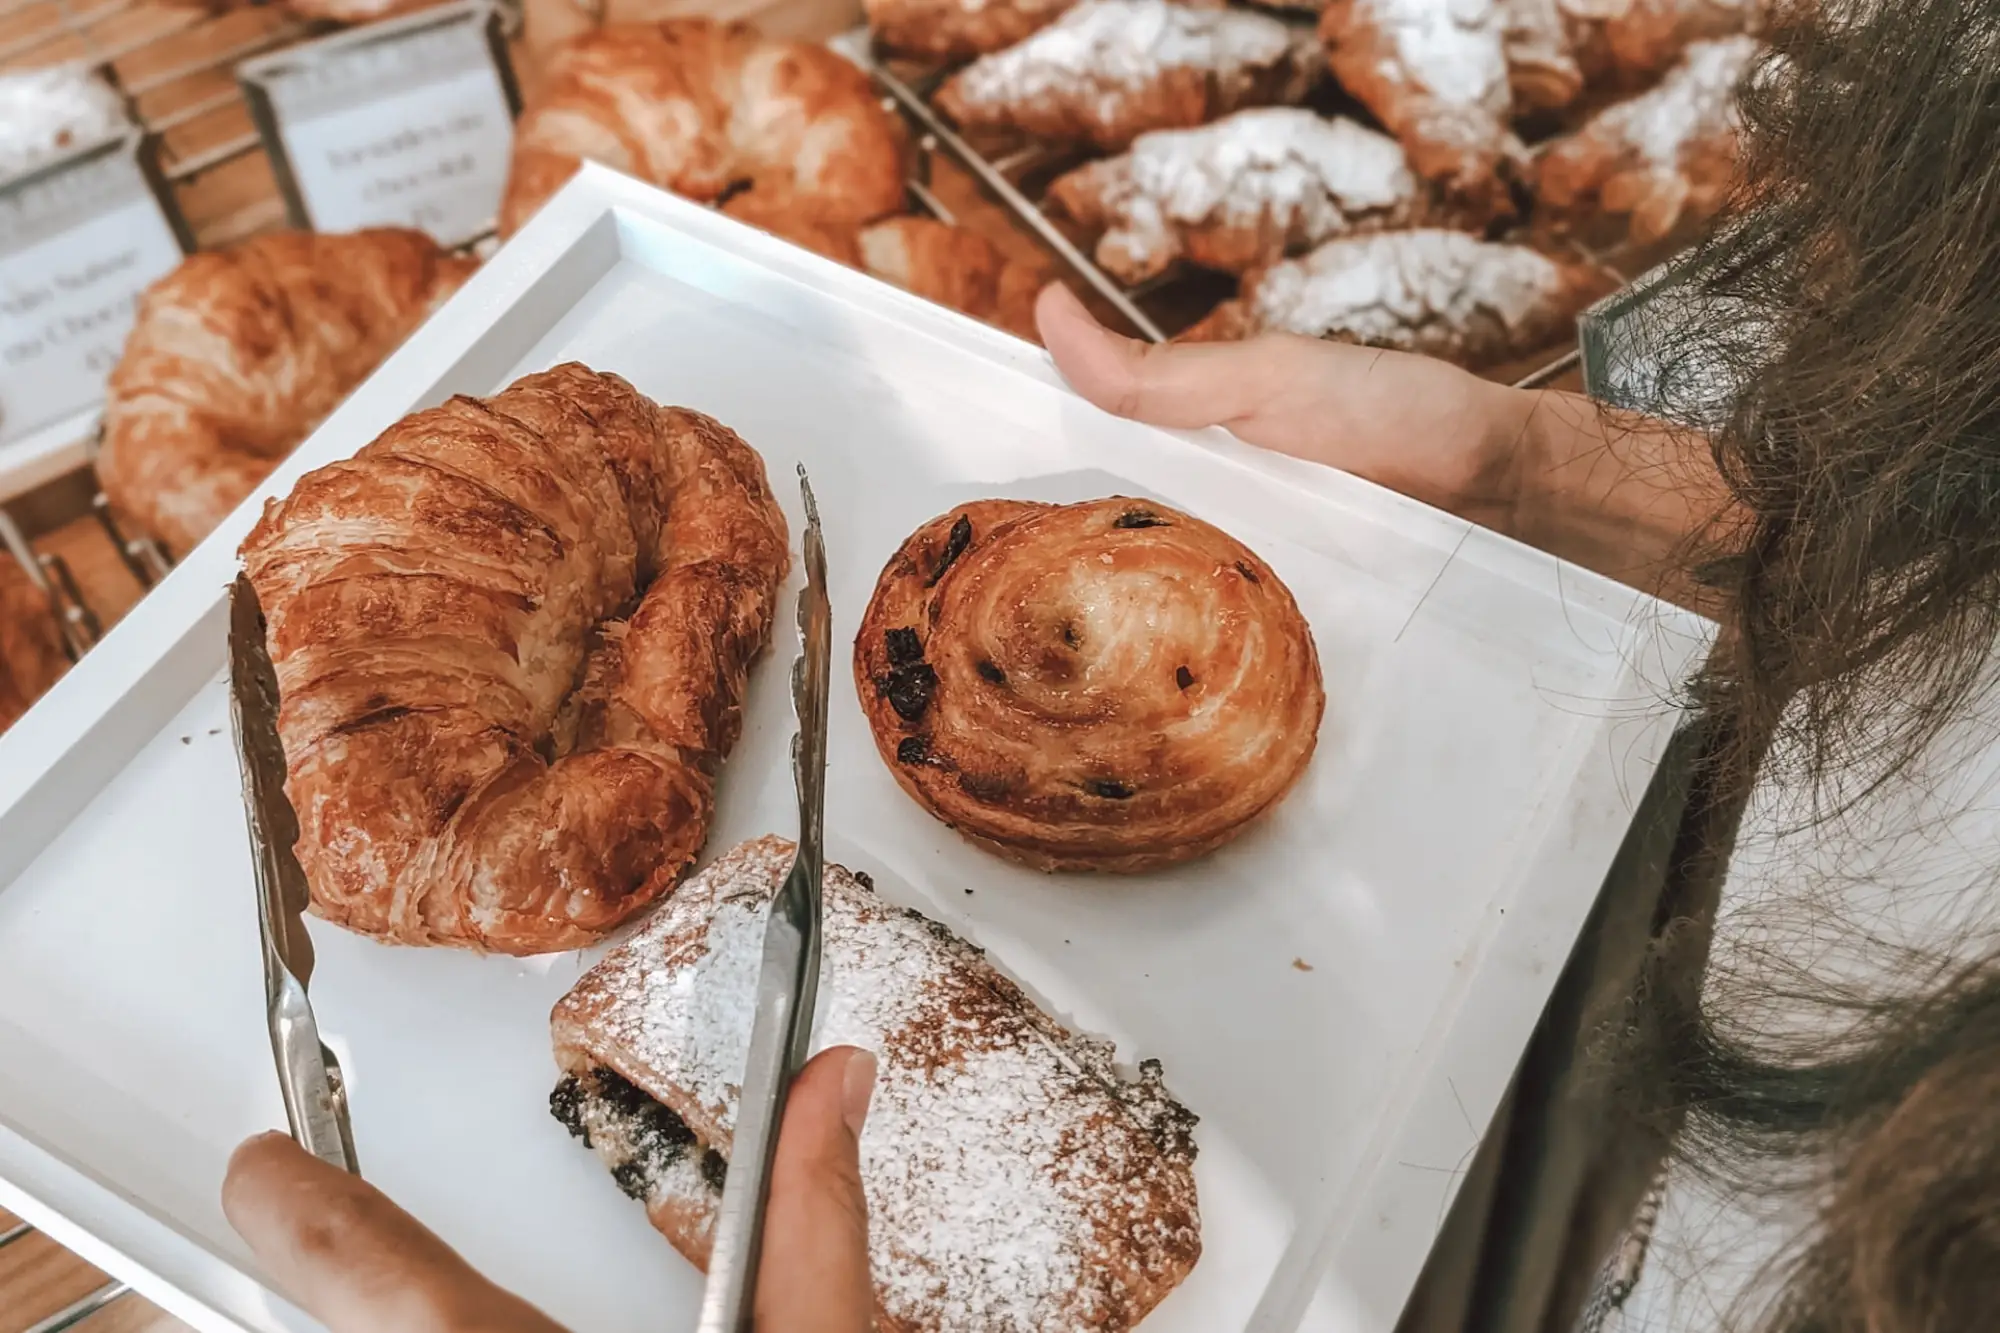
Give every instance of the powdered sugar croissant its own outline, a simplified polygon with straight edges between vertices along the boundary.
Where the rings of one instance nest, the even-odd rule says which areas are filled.
[[[192,548],[476,269],[475,261],[445,253],[423,232],[386,228],[346,234],[275,233],[190,257],[145,293],[119,362],[109,378],[97,475],[116,511],[178,555]]]
[[[857,236],[859,267],[910,292],[1032,340],[1036,337],[1032,306],[1047,273],[1038,265],[1006,257],[991,241],[968,229],[925,218],[907,217],[883,220],[862,229]]]
[[[1415,230],[1332,240],[1309,254],[1248,275],[1239,294],[1181,336],[1188,341],[1240,339],[1271,330],[1423,353],[1477,368],[1538,351],[1569,330],[1574,315],[1611,284],[1593,267],[1561,262],[1523,246],[1483,241],[1457,231]]]
[[[1365,105],[1404,146],[1418,175],[1441,184],[1466,206],[1489,216],[1506,211],[1506,180],[1521,148],[1508,126],[1512,105],[1505,46],[1508,20],[1502,0],[1330,0],[1319,25],[1331,66],[1342,86]]]
[[[1694,44],[1656,88],[1598,113],[1578,131],[1547,146],[1535,168],[1539,203],[1558,215],[1573,216],[1598,211],[1629,215],[1632,239],[1647,244],[1664,238],[1685,218],[1704,219],[1720,207],[1735,166],[1738,122],[1736,91],[1760,49],[1755,38],[1739,36]]]
[[[1095,257],[1106,269],[1127,283],[1150,279],[1183,255],[1198,264],[1239,273],[1340,235],[1409,225],[1423,205],[1424,193],[1397,142],[1346,119],[1328,119],[1304,108],[1260,108],[1243,111],[1200,129],[1142,134],[1125,154],[1085,165],[1055,180],[1048,195],[1055,207],[1099,234]]]
[[[1202,8],[1161,0],[1086,0],[1052,25],[1010,49],[981,58],[952,77],[938,92],[938,106],[967,129],[1013,129],[1046,139],[1121,148],[1147,130],[1193,127],[1238,108],[1299,101],[1316,79],[1321,56],[1309,30],[1245,10]]]
[[[589,159],[631,174],[693,199],[710,202],[732,192],[759,196],[758,206],[841,223],[858,223],[899,210],[904,202],[903,131],[858,67],[820,44],[766,40],[746,25],[679,19],[600,29],[558,47],[516,127],[512,165],[498,220],[502,235],[512,234]]]
[[[1764,27],[1769,0],[1555,0],[1565,11],[1573,46],[1592,85],[1637,88],[1664,73],[1695,42],[1743,34],[1757,35]]]
[[[658,407],[619,378],[570,364],[524,378],[490,399],[457,398],[405,418],[351,458],[313,471],[266,511],[241,553],[268,620],[268,643],[280,686],[279,729],[301,831],[297,846],[316,914],[344,927],[403,944],[448,944],[519,955],[573,949],[594,941],[670,891],[703,844],[720,763],[738,737],[748,667],[768,641],[778,585],[788,565],[786,527],[756,454],[725,426],[686,409]]]
[[[1756,31],[1762,26],[1764,0],[1501,0],[1505,16],[1503,43],[1515,113],[1567,108],[1586,90],[1636,89],[1650,82],[1675,63],[1692,43]]]

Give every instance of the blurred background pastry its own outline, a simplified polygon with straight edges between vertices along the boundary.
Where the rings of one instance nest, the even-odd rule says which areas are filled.
[[[768,216],[782,210],[809,222],[856,224],[901,210],[904,200],[904,133],[859,68],[821,45],[767,39],[745,25],[683,19],[603,29],[574,39],[556,50],[517,124],[511,172],[499,214],[500,233],[510,236],[589,159],[702,202],[755,198],[754,206]]]
[[[67,670],[69,663],[47,596],[11,554],[0,549],[0,732],[8,728]]]
[[[1183,256],[1203,266],[1240,273],[1336,236],[1409,225],[1422,210],[1425,193],[1396,141],[1344,118],[1326,118],[1304,107],[1243,110],[1200,129],[1144,133],[1126,153],[1081,166],[1054,181],[1048,195],[1053,206],[1097,235],[1095,258],[1123,282],[1134,283],[1156,276]]]
[[[1543,348],[1568,329],[1579,310],[1611,287],[1611,279],[1595,266],[1555,259],[1525,246],[1484,241],[1450,230],[1417,230],[1334,240],[1301,257],[1246,275],[1238,295],[1182,335],[1188,341],[1240,339],[1271,330],[1427,354],[1477,369]]]
[[[1601,213],[1629,216],[1631,238],[1641,243],[1658,242],[1684,221],[1704,221],[1721,207],[1736,164],[1738,119],[1735,92],[1759,52],[1758,42],[1747,35],[1693,43],[1655,88],[1598,112],[1577,130],[1550,143],[1537,160],[1535,172],[1537,202],[1548,221],[1574,223]]]
[[[476,261],[447,253],[421,231],[384,228],[346,234],[272,233],[192,256],[144,294],[121,358],[109,377],[97,474],[114,508],[127,522],[178,555],[192,548],[472,273]]]
[[[1241,107],[1296,102],[1317,79],[1321,56],[1309,29],[1244,9],[1195,7],[1166,0],[1086,0],[1051,25],[1009,49],[976,60],[939,88],[937,104],[962,127],[975,130],[1014,130],[1043,139],[1120,149],[1148,130],[1194,127]]]

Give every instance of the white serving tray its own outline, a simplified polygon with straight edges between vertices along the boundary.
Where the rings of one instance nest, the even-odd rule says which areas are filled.
[[[302,1330],[313,1324],[268,1289],[220,1214],[216,1189],[233,1145],[283,1120],[264,1026],[250,868],[224,689],[224,590],[254,513],[305,470],[348,455],[405,412],[572,358],[625,375],[653,397],[715,414],[759,448],[798,531],[794,464],[807,463],[826,516],[837,643],[829,791],[830,854],[979,943],[1060,1018],[1165,1063],[1170,1087],[1198,1114],[1205,1254],[1194,1274],[1146,1323],[1147,1333],[1312,1329],[1388,1333],[1408,1295],[1464,1165],[1495,1108],[1675,721],[1666,698],[1705,636],[1704,622],[1343,474],[1250,450],[1220,432],[1177,435],[1110,418],[1068,392],[1038,349],[610,172],[585,171],[0,743],[0,1201],[202,1330]],[[899,792],[867,737],[844,648],[884,559],[921,522],[972,496],[1076,499],[1148,494],[1222,524],[1259,550],[1290,585],[1316,630],[1329,700],[1317,759],[1275,816],[1227,849],[1173,872],[1136,879],[1036,876],[964,845]],[[383,947],[315,923],[317,1013],[352,1082],[358,1152],[366,1173],[469,1256],[581,1333],[692,1327],[699,1280],[548,1114],[547,1009],[590,959],[515,960]],[[753,680],[745,739],[727,765],[710,851],[792,824],[786,665],[794,650],[784,628]]]

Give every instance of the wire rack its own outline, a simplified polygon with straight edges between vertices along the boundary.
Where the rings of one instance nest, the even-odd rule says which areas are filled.
[[[920,129],[926,150],[946,152],[1138,335],[1156,343],[1168,340],[1170,332],[1229,293],[1217,286],[1213,275],[1199,275],[1185,262],[1137,285],[1122,285],[1099,267],[1042,207],[1038,196],[1059,171],[1081,160],[1074,152],[1033,142],[1010,145],[973,144],[932,107],[931,98],[950,70],[908,65],[877,53],[865,28],[840,38],[835,44],[870,73],[892,104]],[[1595,246],[1576,239],[1563,239],[1562,246],[1605,272],[1615,291],[1623,292],[1662,257],[1654,249],[1617,244]],[[1505,377],[1516,388],[1542,388],[1580,367],[1582,351],[1574,339]],[[1177,302],[1181,303],[1180,320],[1161,318],[1157,307]]]

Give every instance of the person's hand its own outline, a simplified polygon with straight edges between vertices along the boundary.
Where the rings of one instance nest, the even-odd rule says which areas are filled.
[[[1436,359],[1274,332],[1239,342],[1152,345],[1116,335],[1099,324],[1065,285],[1051,284],[1039,296],[1036,312],[1039,331],[1059,370],[1080,395],[1114,414],[1173,429],[1224,426],[1246,443],[1341,468],[1498,530],[1516,531],[1524,454],[1519,446],[1529,404],[1513,391]]]
[[[334,1333],[563,1333],[551,1319],[478,1273],[444,1242],[365,1182],[310,1156],[287,1136],[274,1133],[249,1139],[233,1154],[223,1188],[224,1212],[276,1286]],[[776,1155],[755,1310],[757,1327],[765,1333],[868,1333],[875,1304],[867,1257],[866,1207],[859,1174],[858,1139],[876,1074],[874,1056],[845,1046],[824,1051],[806,1066],[792,1087]]]
[[[1221,425],[1247,443],[1345,470],[1650,592],[1706,609],[1706,596],[1687,573],[1696,562],[1730,548],[1742,516],[1702,437],[1565,392],[1513,390],[1433,358],[1273,333],[1236,343],[1144,344],[1102,328],[1067,288],[1053,283],[1040,294],[1036,310],[1039,331],[1060,372],[1083,397],[1110,412],[1158,426],[1189,429]]]

